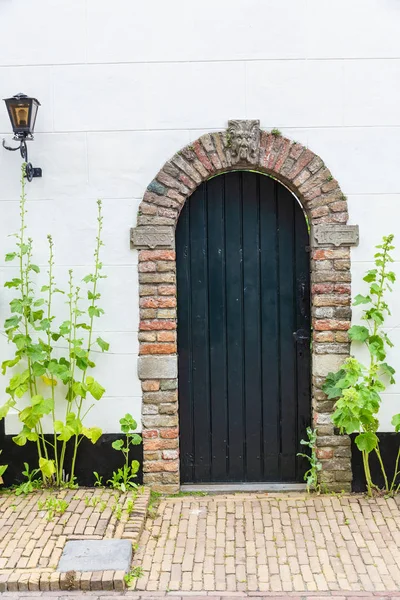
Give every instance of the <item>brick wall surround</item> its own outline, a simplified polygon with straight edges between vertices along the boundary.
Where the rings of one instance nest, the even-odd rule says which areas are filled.
[[[350,490],[352,477],[350,438],[336,435],[330,418],[334,403],[328,400],[320,388],[329,370],[335,370],[350,353],[348,334],[351,318],[351,297],[350,246],[318,243],[312,233],[316,225],[327,224],[342,226],[348,222],[347,200],[341,191],[339,185],[321,159],[309,149],[294,141],[262,130],[258,133],[256,152],[253,148],[251,159],[234,159],[231,138],[228,132],[217,132],[206,134],[174,155],[162,168],[147,188],[139,208],[136,228],[132,230],[132,246],[139,249],[139,293],[140,297],[139,358],[138,370],[143,392],[142,414],[144,453],[144,482],[155,490],[166,492],[177,492],[180,483],[179,458],[177,343],[176,337],[177,321],[176,267],[174,244],[174,230],[183,204],[198,186],[212,176],[235,169],[252,169],[272,175],[294,192],[308,216],[312,230],[310,238],[311,292],[313,339],[312,405],[313,421],[318,433],[318,456],[322,463],[321,480],[330,490]]]

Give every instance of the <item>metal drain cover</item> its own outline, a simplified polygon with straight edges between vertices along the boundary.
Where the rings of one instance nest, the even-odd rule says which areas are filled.
[[[71,540],[66,542],[57,569],[58,572],[77,571],[94,571],[117,570],[127,571],[130,569],[132,556],[132,545],[129,540],[111,539],[106,539],[102,540]]]

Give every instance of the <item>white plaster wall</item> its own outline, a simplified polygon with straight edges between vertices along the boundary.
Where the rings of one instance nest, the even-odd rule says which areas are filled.
[[[98,379],[107,387],[107,396],[98,404],[89,419],[111,433],[118,430],[118,419],[127,410],[140,418],[140,385],[136,374],[138,313],[136,252],[129,249],[129,228],[135,223],[137,208],[145,188],[160,168],[178,149],[206,131],[224,129],[229,118],[260,118],[263,129],[277,127],[286,135],[305,144],[323,158],[349,198],[350,222],[360,224],[361,243],[353,252],[354,295],[362,289],[361,275],[370,265],[374,244],[387,232],[399,235],[395,268],[400,272],[400,143],[400,3],[396,0],[206,0],[196,4],[182,0],[135,2],[131,0],[35,0],[33,11],[30,0],[0,0],[0,93],[3,98],[20,91],[37,96],[42,104],[38,115],[36,140],[29,147],[32,164],[43,167],[43,178],[28,184],[29,228],[35,240],[35,260],[43,266],[46,259],[45,235],[53,232],[56,245],[57,274],[61,285],[70,266],[79,277],[87,272],[91,262],[95,220],[95,199],[101,197],[104,202],[105,247],[103,258],[108,279],[102,285],[105,316],[98,322],[101,335],[111,342],[111,353],[98,356]],[[4,253],[12,242],[6,236],[18,227],[19,156],[0,150],[0,285],[8,278],[12,267],[2,261]],[[390,416],[400,409],[400,383],[387,391],[382,412],[382,430],[390,429]],[[400,322],[400,282],[392,296],[393,314],[387,326],[397,327]],[[399,343],[390,358],[400,371],[400,334],[397,328],[391,334]],[[10,128],[4,106],[0,111],[0,135],[8,135]],[[3,322],[10,294],[0,291],[0,315]],[[10,355],[4,337],[0,335],[0,359]],[[15,417],[7,419],[7,431],[16,430]]]

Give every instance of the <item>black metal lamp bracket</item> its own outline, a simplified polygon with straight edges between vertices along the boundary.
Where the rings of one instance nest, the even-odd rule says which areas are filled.
[[[20,145],[16,147],[12,147],[5,144],[5,139],[3,139],[2,144],[5,149],[9,151],[15,151],[20,150],[21,156],[26,164],[25,171],[25,175],[28,181],[31,182],[33,178],[38,177],[42,177],[42,169],[33,167],[31,163],[28,160],[28,152],[26,143],[25,139],[20,139]]]

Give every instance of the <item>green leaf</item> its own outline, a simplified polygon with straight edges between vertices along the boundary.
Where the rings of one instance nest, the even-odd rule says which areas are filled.
[[[51,324],[50,320],[47,318],[46,318],[42,320],[37,328],[39,330],[43,330],[45,331],[49,329]]]
[[[369,335],[369,332],[367,328],[363,326],[353,325],[348,332],[349,336],[352,341],[357,341],[364,342],[368,339]]]
[[[71,321],[65,321],[60,325],[59,330],[60,334],[63,335],[70,333],[72,325]]]
[[[94,282],[94,276],[91,274],[88,275],[83,278],[83,280],[85,283]]]
[[[386,357],[386,353],[384,349],[384,345],[383,341],[381,337],[377,335],[369,337],[368,344],[369,350],[372,356],[376,356],[379,361],[383,361]]]
[[[105,392],[105,388],[102,387],[93,377],[89,376],[86,379],[86,383],[88,390],[93,397],[97,400],[100,400],[103,395]]]
[[[395,415],[394,415],[391,422],[394,427],[395,427],[395,431],[398,432],[400,431],[400,413]]]
[[[32,370],[33,374],[37,377],[41,377],[46,371],[46,368],[42,365],[39,363],[35,362],[32,366]]]
[[[55,466],[53,460],[46,459],[42,456],[39,460],[39,467],[44,477],[49,478],[56,472]]]
[[[112,448],[116,450],[122,450],[122,449],[124,445],[124,441],[121,439],[117,440],[115,440],[112,444]]]
[[[39,299],[35,301],[34,304],[35,307],[42,306],[44,303],[45,302],[44,299]]]
[[[110,346],[108,342],[105,341],[100,337],[99,336],[96,340],[97,343],[103,352],[106,351],[108,351]]]
[[[131,443],[134,445],[139,445],[142,443],[142,439],[140,435],[135,433],[131,435]]]
[[[122,432],[127,433],[130,431],[134,431],[137,427],[137,423],[136,422],[133,418],[131,414],[127,413],[126,412],[125,416],[120,419],[121,428]]]
[[[5,283],[4,286],[4,287],[9,288],[17,288],[22,284],[22,280],[17,278],[13,278],[12,280]]]
[[[383,373],[383,374],[388,376],[390,380],[390,384],[394,384],[395,382],[395,380],[393,376],[395,373],[395,369],[386,363],[384,361],[380,366],[381,370]]]
[[[345,377],[345,370],[341,369],[335,373],[331,372],[328,374],[322,387],[323,392],[327,395],[328,399],[332,399],[339,398],[342,394],[342,389],[337,387],[337,383]]]
[[[355,442],[359,450],[369,453],[377,447],[378,443],[378,438],[376,434],[372,432],[362,432],[355,438]]]
[[[364,296],[360,294],[358,294],[355,298],[353,302],[353,306],[356,306],[362,304],[366,304],[371,303],[371,299],[370,296]]]
[[[98,427],[93,427],[87,428],[83,427],[82,430],[82,434],[92,442],[92,444],[95,444],[101,436],[102,434],[102,430]]]
[[[5,256],[5,261],[8,262],[9,262],[15,259],[17,255],[18,254],[14,252],[12,253],[7,253]]]
[[[74,432],[71,427],[70,427],[59,420],[55,420],[57,421],[54,421],[54,431],[59,434],[56,438],[60,441],[65,441],[65,442],[69,441],[74,434]]]
[[[41,291],[42,292],[50,291],[48,290],[50,289],[49,286],[46,285],[42,286]]]
[[[39,266],[38,266],[34,264],[30,264],[29,267],[29,269],[35,272],[35,273],[39,273],[40,271],[40,270]]]
[[[83,383],[75,381],[72,386],[73,391],[76,397],[77,396],[81,396],[82,398],[86,398],[86,394],[88,390],[88,388],[85,383]]]
[[[38,438],[38,435],[34,432],[24,425],[23,429],[22,430],[18,435],[13,437],[13,442],[20,446],[24,446],[27,442],[28,441],[36,442]]]
[[[15,316],[8,318],[4,323],[4,328],[7,329],[18,327],[19,324],[21,320],[21,317],[16,315]]]
[[[0,420],[4,418],[5,418],[9,411],[16,403],[16,401],[12,399],[8,399],[1,407],[0,405]]]
[[[23,312],[23,305],[22,301],[18,299],[15,299],[10,302],[10,306],[11,312],[22,314]]]
[[[16,356],[14,359],[10,360],[3,361],[2,365],[1,366],[2,374],[4,375],[6,374],[6,370],[7,368],[11,368],[13,367],[20,362],[21,359],[20,356]]]
[[[363,278],[364,281],[370,283],[375,281],[376,279],[377,274],[377,270],[375,269],[368,271],[366,275]]]
[[[140,467],[140,465],[139,461],[135,460],[132,460],[131,465],[131,471],[132,475],[136,475]]]
[[[100,317],[102,313],[103,314],[104,314],[104,310],[98,307],[94,306],[89,306],[88,311],[88,313],[91,318],[96,317]]]

